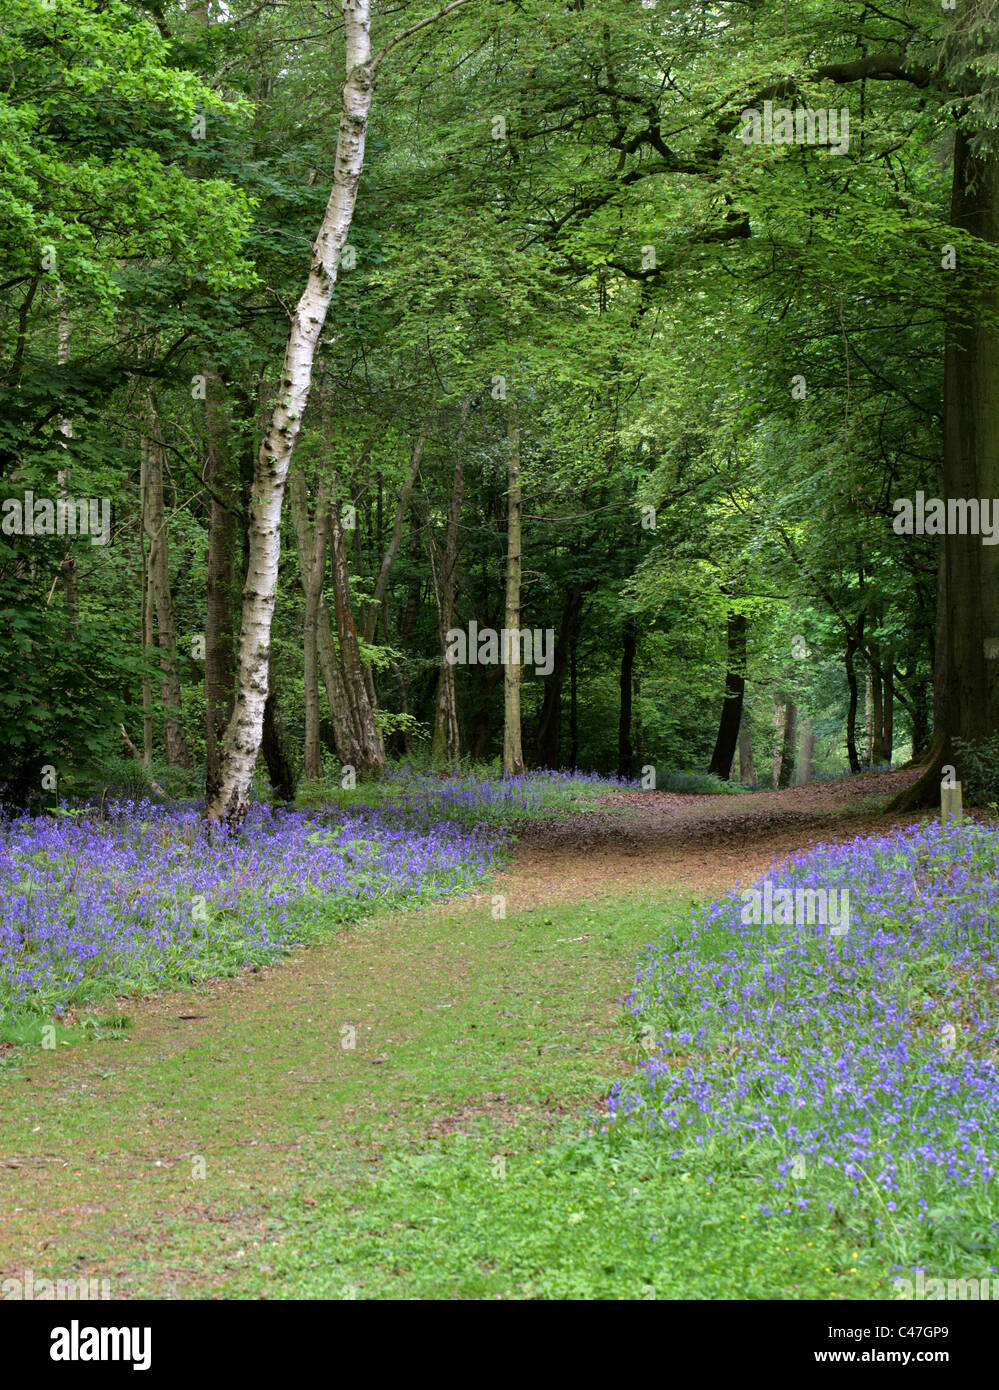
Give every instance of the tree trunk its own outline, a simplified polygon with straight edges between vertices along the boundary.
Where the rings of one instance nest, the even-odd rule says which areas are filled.
[[[73,543],[68,540],[60,567],[63,578],[64,597],[70,623],[74,630],[79,629],[77,571],[77,562]],[[70,360],[71,325],[62,303],[62,286],[57,290],[58,310],[57,347],[57,361],[60,366],[67,365]],[[73,424],[71,416],[59,416],[59,430],[65,440],[73,439]],[[58,470],[59,497],[63,498],[68,495],[70,473],[68,468]]]
[[[362,634],[367,642],[373,643],[381,607],[384,602],[392,567],[401,539],[403,526],[414,484],[418,476],[425,445],[425,438],[421,434],[412,451],[410,466],[397,501],[392,535],[382,559],[371,602],[365,608],[362,620]],[[378,510],[379,519],[378,526],[379,539],[381,532],[381,497],[379,493]]]
[[[578,768],[579,748],[578,725],[578,641],[582,615],[570,638],[569,664],[570,674],[570,698],[569,759],[568,766],[570,771],[574,771]]]
[[[508,445],[507,564],[504,626],[508,634],[508,647],[504,668],[504,738],[503,757],[504,775],[516,775],[525,771],[522,748],[520,644],[519,640],[521,588],[521,516],[520,439],[517,403],[511,399],[508,405]]]
[[[623,780],[630,779],[633,774],[632,709],[633,676],[638,634],[637,621],[634,615],[628,615],[624,622],[620,674],[620,695],[618,741],[618,777]]]
[[[141,523],[140,546],[142,558],[141,577],[141,637],[144,661],[148,661],[153,643],[153,591],[146,548],[146,527],[145,518],[146,496],[146,457],[143,449],[140,464],[140,495]],[[153,753],[152,700],[152,678],[147,665],[143,674],[141,691],[143,746],[142,762],[147,767],[151,764]]]
[[[302,586],[308,608],[310,588],[314,583],[318,587],[315,621],[316,655],[326,691],[329,714],[337,756],[342,764],[356,769],[361,763],[361,751],[334,639],[328,606],[323,591],[326,557],[324,553],[317,554],[313,529],[309,520],[306,484],[302,474],[296,471],[291,477],[289,488],[291,509]],[[329,520],[328,514],[325,525],[328,542]],[[318,576],[314,571],[318,563]]]
[[[730,612],[727,625],[727,662],[726,689],[715,746],[708,772],[727,780],[730,776],[738,743],[744,697],[747,619],[744,614]]]
[[[261,742],[267,693],[271,627],[277,586],[282,505],[288,470],[310,393],[314,355],[332,297],[342,251],[351,225],[364,155],[367,125],[374,85],[370,40],[370,0],[354,0],[343,8],[346,33],[345,76],[331,196],[316,240],[307,285],[292,316],[276,402],[256,459],[250,514],[249,560],[244,591],[236,703],[224,740],[221,786],[208,805],[208,818],[239,826],[247,812],[254,767]]]
[[[795,786],[806,785],[811,776],[814,747],[814,737],[810,721],[806,718],[800,721],[798,755],[795,771]]]
[[[143,512],[147,535],[150,542],[148,566],[156,616],[157,637],[160,659],[166,759],[169,765],[188,767],[190,762],[182,720],[182,704],[176,645],[176,635],[170,586],[168,540],[163,488],[163,448],[158,438],[159,425],[154,406],[148,401],[148,432],[143,438],[146,492]]]
[[[997,735],[999,723],[999,547],[987,545],[970,532],[945,534],[940,540],[934,682],[934,734],[927,768],[916,784],[896,797],[888,809],[899,812],[940,803],[940,767],[952,763],[961,775],[962,761],[959,741],[976,742]],[[970,247],[961,246],[958,268],[950,273],[945,335],[942,498],[991,499],[999,496],[999,294],[992,269],[985,269]],[[999,242],[999,162],[988,134],[982,151],[971,151],[972,135],[959,129],[955,134],[951,212],[951,224],[985,243],[990,250]]]
[[[374,719],[374,710],[365,676],[352,608],[346,545],[336,496],[329,510],[333,589],[338,643],[345,689],[352,717],[354,733],[358,746],[357,771],[370,776],[380,776],[385,766],[384,747]]]
[[[288,750],[278,707],[276,690],[270,689],[266,700],[262,726],[262,750],[272,791],[281,801],[290,802],[294,800],[296,787],[293,763]]]
[[[235,668],[234,632],[235,628],[234,601],[236,588],[235,567],[238,503],[233,484],[227,447],[228,421],[219,396],[220,382],[213,372],[209,377],[205,413],[207,443],[206,480],[211,495],[210,504],[206,591],[205,680],[206,794],[210,800],[219,790],[221,770],[220,751],[222,738],[233,708]]]
[[[740,781],[745,786],[755,787],[756,777],[751,736],[751,729],[747,711],[744,703],[739,730],[738,744]]]
[[[777,784],[780,789],[791,787],[794,777],[797,741],[797,710],[794,701],[788,697],[785,707],[780,769]]]
[[[944,372],[944,438],[943,497],[989,499],[999,496],[999,297],[994,276],[971,264],[956,271],[948,312]],[[943,671],[935,723],[952,749],[955,740],[976,741],[996,735],[999,724],[999,547],[983,545],[980,536],[953,533],[942,537],[943,579],[938,596],[938,661]],[[972,154],[965,133],[956,132],[951,223],[994,247],[999,241],[999,159],[992,153]],[[960,752],[955,748],[953,761],[960,767]]]
[[[845,657],[845,669],[849,695],[846,729],[846,742],[850,768],[853,773],[860,773],[861,767],[856,742],[856,719],[858,707],[858,687],[854,662],[854,656],[860,645],[860,640],[852,631],[848,636]]]
[[[773,698],[774,702],[773,711],[773,730],[772,778],[774,788],[778,788],[781,769],[783,732],[785,723],[785,700],[780,694],[775,692]]]
[[[583,588],[578,584],[571,586],[564,602],[560,626],[556,640],[552,671],[546,682],[536,741],[537,760],[540,766],[554,770],[560,768],[561,740],[561,716],[562,688],[568,663],[571,643],[582,610]]]
[[[457,571],[458,534],[464,487],[463,465],[459,454],[455,461],[448,511],[446,542],[438,588],[438,631],[442,656],[435,703],[435,716],[431,747],[431,759],[435,766],[455,766],[460,756],[460,734],[457,711],[455,666],[443,658],[447,643],[447,633],[453,625]],[[428,519],[428,542],[433,556],[434,542]]]
[[[867,767],[871,766],[873,758],[874,738],[874,718],[873,673],[868,666],[865,675],[865,755],[864,762]]]
[[[302,572],[305,591],[304,650],[304,700],[305,730],[304,775],[307,779],[320,780],[323,774],[320,735],[318,644],[319,611],[322,593],[329,524],[329,500],[321,483],[316,510],[316,522],[313,538],[313,549],[307,573]]]

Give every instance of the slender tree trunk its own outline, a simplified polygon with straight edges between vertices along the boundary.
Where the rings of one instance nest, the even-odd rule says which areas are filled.
[[[508,634],[508,647],[504,669],[504,775],[521,774],[525,769],[522,747],[521,712],[521,672],[519,639],[521,590],[521,519],[520,438],[517,400],[511,399],[508,404],[508,451],[507,548],[506,592],[504,626]]]
[[[207,445],[206,478],[211,496],[210,501],[206,596],[205,667],[206,795],[209,800],[219,791],[221,770],[220,755],[221,742],[233,708],[235,671],[235,602],[238,499],[233,486],[231,463],[227,449],[228,419],[220,397],[220,381],[212,372],[209,376],[205,414]]]
[[[569,667],[570,671],[569,748],[569,771],[578,769],[579,749],[578,720],[578,653],[579,623],[570,636]]]
[[[780,769],[777,784],[780,789],[791,787],[794,777],[797,742],[797,709],[793,700],[788,698],[785,706]]]
[[[633,676],[638,634],[637,621],[635,615],[628,615],[625,620],[622,638],[622,653],[620,671],[620,690],[618,744],[618,778],[630,779],[633,774],[632,709]]]
[[[744,703],[740,725],[738,743],[740,780],[743,785],[753,787],[756,783],[756,777],[751,735],[750,723],[747,710]]]
[[[894,672],[892,656],[889,652],[886,665],[883,689],[883,719],[882,724],[884,761],[891,763],[893,755],[894,741]]]
[[[320,483],[313,540],[313,549],[307,576],[303,575],[305,590],[304,654],[305,738],[304,775],[307,779],[318,780],[323,776],[320,735],[318,636],[319,616],[328,540],[329,518],[329,499]]]
[[[539,766],[557,770],[561,765],[561,717],[562,689],[569,659],[570,646],[582,611],[583,587],[577,584],[570,587],[564,602],[560,626],[557,634],[552,671],[546,682],[537,735],[537,757]]]
[[[169,572],[168,536],[164,504],[163,475],[163,449],[158,439],[159,422],[150,400],[148,432],[144,439],[146,493],[144,515],[149,542],[149,576],[153,592],[160,659],[166,759],[169,765],[187,767],[190,761],[183,728],[181,690],[177,659],[176,640]]]
[[[715,746],[708,771],[727,780],[730,776],[738,741],[744,699],[747,620],[744,614],[729,612],[727,627],[727,660],[726,689]]]
[[[858,706],[858,686],[854,664],[854,656],[860,645],[858,638],[852,632],[848,637],[845,656],[845,668],[849,697],[846,726],[846,740],[848,757],[851,773],[860,773],[861,766],[856,743],[856,722]]]
[[[795,786],[806,785],[811,776],[814,747],[814,736],[810,721],[806,718],[800,721],[799,734],[798,756],[795,771]]]
[[[277,586],[282,505],[288,470],[310,393],[314,355],[327,314],[352,219],[364,155],[367,125],[374,85],[370,41],[370,0],[353,0],[343,11],[346,34],[345,76],[332,191],[315,244],[308,282],[292,317],[276,403],[257,455],[250,513],[250,541],[240,637],[237,697],[224,742],[221,787],[208,806],[209,818],[239,825],[247,813],[253,772],[262,736],[267,689],[271,626]]]
[[[872,762],[874,739],[873,706],[873,690],[872,673],[868,667],[865,674],[865,751],[864,762],[865,766],[870,767]]]
[[[773,699],[773,726],[774,730],[773,739],[772,772],[774,789],[778,788],[781,771],[783,733],[786,714],[785,699],[775,691]]]
[[[381,607],[385,599],[392,567],[400,544],[404,522],[413,488],[418,475],[425,447],[425,437],[421,435],[413,449],[409,468],[397,501],[392,534],[382,559],[371,602],[365,608],[362,621],[362,634],[367,642],[373,643]],[[381,522],[381,498],[379,494],[378,507],[379,522],[378,526],[380,546]]]
[[[367,684],[353,615],[349,583],[346,544],[335,496],[330,511],[330,528],[333,586],[338,642],[346,692],[352,715],[359,751],[358,771],[370,776],[378,776],[384,771],[385,763],[384,747],[374,719],[374,709]]]
[[[78,608],[77,561],[72,541],[67,541],[61,566],[64,595],[68,617],[74,630],[79,628]],[[56,293],[58,298],[57,361],[60,366],[68,364],[70,360],[71,324],[62,302],[62,286]],[[58,471],[59,497],[67,498],[70,481],[70,473],[68,467]],[[65,440],[73,439],[73,422],[70,416],[60,416],[59,430]]]
[[[141,637],[144,660],[148,661],[153,643],[153,591],[146,548],[146,453],[144,448],[141,452],[140,471],[140,504],[141,524],[140,545],[142,561],[141,574]],[[153,756],[152,697],[152,680],[147,666],[144,670],[141,690],[143,745],[142,761],[148,768]]]
[[[307,605],[311,586],[318,586],[315,629],[317,661],[326,691],[329,714],[337,756],[343,765],[356,768],[362,763],[361,750],[336,648],[329,611],[323,591],[326,557],[324,552],[317,557],[314,532],[310,522],[305,480],[301,472],[294,472],[290,479],[289,493],[301,582]],[[329,516],[326,520],[327,540],[329,532]]]
[[[460,756],[460,732],[458,723],[455,667],[444,658],[448,632],[453,625],[457,571],[458,536],[464,484],[463,466],[459,452],[454,467],[451,493],[449,501],[445,549],[438,586],[438,630],[442,656],[435,703],[435,717],[430,756],[434,765],[455,766]],[[434,542],[428,518],[428,542],[433,554]]]

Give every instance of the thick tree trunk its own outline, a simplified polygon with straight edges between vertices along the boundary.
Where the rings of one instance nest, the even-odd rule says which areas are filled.
[[[983,545],[981,535],[952,533],[941,537],[938,582],[934,685],[934,734],[926,770],[914,786],[897,796],[888,808],[896,812],[940,804],[940,767],[952,763],[962,775],[960,741],[977,742],[999,734],[999,547]],[[994,271],[962,245],[957,270],[951,271],[944,358],[943,498],[992,499],[999,496],[999,292]],[[951,213],[951,224],[992,247],[999,243],[999,160],[988,135],[980,152],[972,152],[970,135],[958,129],[955,135]]]
[[[936,730],[944,733],[959,768],[961,759],[953,740],[977,741],[999,734],[999,547],[982,544],[981,536],[952,534],[942,537],[943,573],[938,598],[938,662],[941,672],[935,722]],[[989,499],[999,496],[999,298],[994,273],[984,274],[981,266],[967,265],[954,272],[953,294],[949,305],[944,368],[944,444],[943,497]],[[955,141],[952,223],[993,247],[999,242],[999,159],[993,154],[972,154],[966,136],[959,131]]]
[[[745,614],[729,613],[727,625],[726,693],[722,708],[717,738],[708,771],[726,780],[730,777],[738,741],[744,695],[747,621]]]
[[[166,759],[171,766],[188,767],[190,762],[186,739],[183,729],[181,690],[177,660],[176,635],[170,586],[168,540],[163,487],[163,448],[158,438],[159,424],[151,400],[148,404],[148,432],[142,439],[146,491],[143,515],[150,546],[148,564],[156,617],[157,643],[160,654],[161,681]]]
[[[316,241],[307,284],[292,317],[276,402],[257,456],[250,512],[250,541],[240,637],[237,697],[224,742],[221,786],[208,805],[208,818],[238,826],[246,815],[255,764],[262,735],[267,692],[271,626],[277,586],[282,505],[288,470],[310,393],[314,355],[332,297],[342,251],[351,225],[364,155],[366,132],[374,85],[370,41],[370,0],[353,0],[343,11],[346,34],[345,74],[332,191]]]
[[[629,615],[625,620],[622,637],[622,652],[620,670],[620,688],[618,746],[618,778],[630,779],[633,774],[632,711],[633,676],[638,634],[637,621],[634,615]]]
[[[206,795],[209,800],[219,791],[221,771],[221,742],[233,708],[235,671],[235,562],[237,543],[237,500],[233,483],[227,447],[228,421],[220,397],[220,383],[213,372],[209,377],[205,416],[207,443],[206,480],[211,494],[210,503],[206,596],[205,666]]]
[[[521,518],[520,439],[517,403],[511,399],[508,405],[508,464],[506,589],[504,626],[510,636],[504,671],[504,735],[503,758],[504,775],[521,774],[525,770],[522,749],[521,710],[521,673],[519,637],[521,589],[521,547],[522,537]]]

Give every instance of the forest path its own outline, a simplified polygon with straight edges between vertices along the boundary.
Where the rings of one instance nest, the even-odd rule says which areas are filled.
[[[223,1296],[245,1286],[247,1261],[255,1264],[265,1289],[267,1243],[282,1240],[289,1206],[305,1212],[325,1190],[364,1183],[386,1159],[424,1149],[455,1132],[544,1137],[597,1102],[609,1079],[625,1074],[635,1059],[619,1013],[641,948],[698,896],[750,881],[775,860],[816,840],[841,840],[888,823],[865,812],[865,801],[903,784],[915,774],[904,773],[749,796],[614,795],[600,808],[524,829],[513,862],[480,893],[415,911],[374,916],[276,966],[192,991],[125,1003],[135,1025],[122,1038],[34,1054],[0,1081],[0,1278],[108,1277],[113,1297]],[[493,917],[497,894],[505,900],[505,918]]]

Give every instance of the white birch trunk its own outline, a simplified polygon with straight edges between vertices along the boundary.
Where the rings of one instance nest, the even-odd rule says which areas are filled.
[[[249,552],[239,647],[236,703],[223,742],[221,786],[206,810],[209,818],[238,828],[246,814],[261,737],[267,691],[271,625],[277,586],[282,506],[288,470],[310,393],[314,357],[333,293],[341,255],[349,233],[363,161],[367,124],[374,86],[370,39],[370,0],[347,0],[343,8],[346,31],[345,79],[332,191],[316,241],[308,282],[293,315],[281,375],[278,396],[256,460],[250,510]]]

